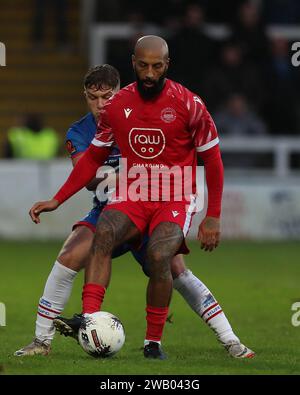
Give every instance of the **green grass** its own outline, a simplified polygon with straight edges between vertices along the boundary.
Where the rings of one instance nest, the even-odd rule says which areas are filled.
[[[29,343],[33,338],[37,302],[42,293],[45,281],[55,259],[61,243],[52,242],[20,243],[2,241],[0,245],[0,301],[5,303],[7,311],[7,327],[0,327],[0,372],[7,374],[169,374],[300,374],[300,327],[291,326],[291,306],[296,300],[300,301],[300,290],[299,286],[300,270],[299,259],[300,243],[275,243],[225,242],[213,253],[202,252],[196,243],[190,243],[191,253],[186,260],[189,267],[213,292],[223,308],[235,331],[242,341],[257,352],[257,357],[251,360],[233,360],[217,342],[213,333],[185,303],[175,290],[170,310],[174,313],[174,323],[166,325],[163,344],[169,358],[165,361],[145,361],[141,351],[145,330],[145,289],[147,280],[129,254],[114,261],[111,285],[107,293],[103,309],[120,317],[126,329],[126,341],[122,350],[112,359],[96,360],[84,353],[73,339],[56,336],[52,351],[48,357],[39,356],[20,359],[12,355],[15,350]],[[80,274],[75,282],[72,296],[65,310],[65,316],[81,310],[81,290],[83,278]]]

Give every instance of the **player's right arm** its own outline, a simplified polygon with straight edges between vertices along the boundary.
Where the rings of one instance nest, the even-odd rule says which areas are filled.
[[[97,147],[92,144],[90,146],[80,159],[77,164],[73,169],[67,180],[52,199],[48,201],[38,202],[33,205],[29,212],[29,214],[33,222],[40,223],[39,215],[43,212],[55,211],[61,204],[87,185],[95,176],[99,167],[104,163],[110,152],[110,148],[104,147]]]
[[[60,205],[84,187],[95,177],[98,168],[102,165],[109,155],[112,146],[114,141],[112,131],[107,118],[105,110],[101,116],[101,121],[98,127],[98,132],[88,149],[84,153],[72,171],[64,185],[59,190],[51,200],[35,203],[30,210],[29,214],[33,222],[40,223],[39,215],[43,212],[55,211]]]

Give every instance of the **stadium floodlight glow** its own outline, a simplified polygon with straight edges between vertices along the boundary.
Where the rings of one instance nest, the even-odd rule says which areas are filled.
[[[6,326],[6,309],[5,304],[0,302],[0,327],[2,326]]]
[[[0,66],[6,66],[6,48],[4,43],[0,42]]]

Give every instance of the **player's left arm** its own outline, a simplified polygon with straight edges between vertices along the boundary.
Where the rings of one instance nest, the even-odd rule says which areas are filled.
[[[98,184],[104,180],[108,176],[100,178],[95,177],[85,186],[87,190],[91,191],[95,191],[97,188]],[[83,152],[73,157],[71,157],[71,159],[73,167],[75,167],[80,158],[84,155],[84,152]]]
[[[206,216],[199,226],[198,237],[201,243],[201,248],[207,251],[211,251],[218,246],[220,239],[220,227],[221,205],[222,200],[224,171],[219,147],[218,145],[198,154],[204,162],[205,171],[208,194],[208,203]]]
[[[207,251],[211,251],[217,247],[220,241],[220,224],[221,208],[224,179],[224,170],[219,145],[219,139],[216,127],[212,118],[201,99],[194,95],[194,109],[192,123],[192,131],[194,135],[194,142],[198,155],[204,163],[207,188],[208,192],[208,202],[206,216],[199,226],[198,239],[201,243],[201,248]]]

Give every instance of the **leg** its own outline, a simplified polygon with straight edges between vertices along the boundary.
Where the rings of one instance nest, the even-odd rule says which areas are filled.
[[[86,268],[85,279],[85,283],[98,283],[106,287],[109,285],[111,270],[111,257],[114,249],[120,245],[139,237],[140,233],[137,228],[127,215],[117,210],[106,210],[99,218],[90,253],[88,264]]]
[[[109,284],[111,273],[111,258],[114,249],[124,243],[140,237],[140,232],[136,226],[126,214],[118,210],[112,209],[106,209],[101,215],[97,224],[96,232],[93,241],[85,274],[85,285],[83,291],[83,313],[92,313],[98,311],[101,306],[104,296],[105,291]]]
[[[239,340],[234,334],[228,321],[220,306],[210,291],[191,271],[187,269],[182,255],[177,255],[172,259],[171,269],[174,282],[174,287],[182,296],[191,307],[214,331],[221,342],[225,343],[231,340]]]
[[[150,276],[147,291],[147,328],[144,353],[145,357],[156,358],[162,358],[165,356],[155,353],[155,350],[148,349],[147,347],[155,342],[160,343],[164,326],[168,313],[168,308],[171,298],[172,290],[173,286],[170,266],[172,258],[179,248],[183,240],[183,233],[179,225],[169,222],[162,222],[156,226],[149,240],[146,253],[146,260],[149,265],[149,272]]]
[[[50,351],[50,345],[55,333],[55,329],[53,323],[53,319],[62,312],[70,296],[75,277],[78,271],[85,266],[89,251],[93,238],[93,232],[88,228],[84,226],[78,226],[71,234],[64,244],[50,273],[44,288],[43,295],[40,299],[39,303],[36,323],[35,338],[34,342],[30,345],[16,352],[15,355],[19,356],[23,355],[46,354]]]
[[[91,229],[86,226],[77,226],[68,238],[64,244],[59,254],[57,259],[60,264],[68,268],[78,272],[86,266],[87,260],[92,243],[94,235]]]
[[[232,356],[242,358],[248,358],[254,356],[253,352],[242,344],[239,339],[234,333],[228,320],[222,309],[206,285],[189,270],[187,269],[182,255],[177,255],[172,259],[171,268],[174,288],[178,291],[190,306],[216,334],[218,339]]]
[[[150,277],[147,290],[147,303],[154,306],[160,307],[169,305],[171,299],[172,287],[172,279],[170,267],[172,258],[181,245],[183,238],[183,234],[181,228],[177,224],[169,222],[163,222],[155,228],[149,240],[146,255],[146,261],[149,263]]]

